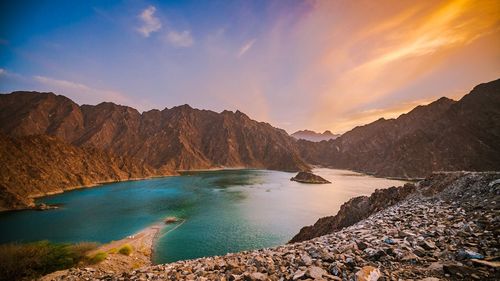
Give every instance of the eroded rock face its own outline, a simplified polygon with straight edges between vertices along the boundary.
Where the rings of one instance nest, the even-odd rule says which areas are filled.
[[[82,147],[91,146],[118,155],[141,159],[154,168],[167,171],[210,168],[217,167],[247,167],[291,171],[298,171],[309,168],[299,156],[296,141],[283,130],[275,128],[267,123],[254,121],[240,111],[233,112],[229,111],[218,113],[212,111],[193,109],[188,105],[184,105],[162,110],[151,110],[141,114],[135,109],[106,102],[95,105],[78,105],[64,96],[57,96],[52,93],[24,92],[15,92],[10,94],[0,95],[0,131],[10,136],[20,136],[42,134],[54,136],[68,143]]]
[[[302,182],[300,183],[319,184],[324,184],[329,183],[331,182],[321,177],[310,172],[302,171],[295,176],[290,179],[292,181]]]
[[[500,79],[479,85],[457,102],[443,97],[426,106],[419,106],[408,113],[400,116],[396,119],[381,119],[369,124],[357,127],[334,140],[320,142],[298,141],[302,157],[310,164],[360,171],[381,176],[415,178],[423,178],[435,171],[496,171],[500,165],[500,97]]]
[[[334,233],[297,243],[277,247],[184,261],[141,268],[130,272],[120,273],[107,272],[102,270],[72,269],[58,274],[56,278],[42,280],[274,280],[429,280],[500,280],[500,271],[496,259],[500,255],[498,229],[500,186],[487,184],[500,177],[500,173],[463,173],[449,176],[458,177],[443,188],[434,186],[433,182],[441,186],[449,177],[435,178],[422,185],[422,189],[442,190],[433,195],[425,196],[417,190],[403,201],[379,211],[351,226],[342,229]],[[473,192],[480,196],[472,196]]]
[[[158,172],[141,160],[125,157],[117,157],[105,152],[100,151],[94,148],[86,147],[82,148],[71,145],[52,137],[42,135],[21,137],[10,137],[0,134],[0,162],[3,166],[0,170],[0,210],[19,209],[35,207],[32,198],[60,192],[82,186],[89,185],[101,182],[116,181],[147,177],[154,175]]]
[[[415,191],[415,186],[412,184],[407,184],[400,187],[392,187],[385,189],[377,190],[369,196],[359,196],[351,199],[342,205],[337,215],[321,218],[312,226],[303,227],[298,234],[293,237],[290,242],[291,243],[308,240],[313,238],[332,233],[346,227],[354,224],[376,212],[393,205],[403,200]]]

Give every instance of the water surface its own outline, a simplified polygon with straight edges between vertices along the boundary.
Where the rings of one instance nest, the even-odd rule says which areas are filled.
[[[285,243],[304,226],[313,224],[319,217],[336,214],[342,203],[355,196],[371,194],[375,189],[403,185],[402,181],[377,178],[343,170],[317,169],[313,172],[331,181],[331,184],[318,185],[297,183],[289,180],[294,174],[284,172],[261,170],[234,170],[191,172],[181,176],[106,184],[100,187],[73,191],[40,199],[38,203],[63,204],[61,209],[46,211],[23,211],[0,213],[0,243],[16,241],[23,242],[45,239],[58,242],[98,241],[104,243],[130,235],[168,216],[177,216],[185,222],[174,230],[170,231],[175,225],[166,226],[156,244],[155,261],[159,263],[273,246]]]

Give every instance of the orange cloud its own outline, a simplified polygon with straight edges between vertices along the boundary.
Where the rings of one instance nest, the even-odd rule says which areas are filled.
[[[339,129],[361,124],[364,119],[345,120],[345,115],[357,108],[366,107],[389,98],[400,90],[431,73],[446,63],[448,58],[453,51],[463,48],[480,38],[493,33],[499,34],[500,1],[483,1],[457,0],[436,2],[412,2],[408,5],[395,4],[396,7],[385,9],[391,3],[375,0],[378,6],[372,7],[373,3],[350,4],[340,7],[337,2],[327,1],[319,1],[315,8],[300,25],[297,32],[303,36],[308,33],[322,39],[327,45],[307,71],[302,83],[309,84],[319,77],[323,80],[315,82],[323,86],[316,88],[320,92],[317,98],[316,110],[311,121],[323,129],[331,129],[333,123]],[[343,8],[346,18],[341,25],[335,17],[328,18],[328,14]]]

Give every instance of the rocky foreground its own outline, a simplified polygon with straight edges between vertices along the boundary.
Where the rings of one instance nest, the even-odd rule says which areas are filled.
[[[337,232],[298,243],[284,245],[279,247],[199,259],[146,267],[134,271],[117,274],[94,269],[72,269],[53,280],[424,280],[428,281],[443,280],[500,280],[500,173],[444,173],[416,185],[416,191],[405,199]]]

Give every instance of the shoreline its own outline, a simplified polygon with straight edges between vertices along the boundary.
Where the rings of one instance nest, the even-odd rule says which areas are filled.
[[[132,181],[136,181],[168,177],[177,176],[181,176],[184,174],[182,173],[197,172],[222,171],[227,170],[262,170],[268,170],[264,168],[246,167],[218,167],[216,168],[199,169],[183,170],[177,170],[171,174],[148,176],[150,177],[143,177],[131,178],[120,180],[98,181],[100,182],[93,183],[86,185],[82,185],[70,186],[65,188],[61,188],[55,191],[38,194],[29,195],[27,198],[32,201],[32,205],[21,208],[9,209],[4,209],[0,210],[0,213],[5,212],[19,211],[30,210],[51,210],[49,209],[40,209],[38,205],[35,202],[36,199],[47,197],[81,189],[98,187],[107,184],[118,183]],[[286,170],[281,172],[287,172]]]
[[[138,270],[116,274],[100,270],[82,268],[71,271],[55,280],[194,280],[223,280],[231,275],[235,280],[344,280],[375,280],[381,277],[386,280],[497,280],[499,273],[497,241],[495,234],[496,205],[497,201],[493,197],[497,193],[500,173],[459,173],[439,174],[429,178],[420,191],[412,193],[402,201],[379,210],[351,225],[334,232],[299,242],[273,247],[179,261],[170,263],[144,267]]]
[[[46,281],[61,278],[69,274],[73,270],[78,269],[89,270],[93,271],[98,270],[118,274],[135,270],[142,267],[155,265],[153,264],[154,248],[157,241],[161,236],[161,231],[166,225],[162,222],[158,222],[147,227],[131,235],[125,237],[119,240],[109,242],[101,245],[95,249],[87,253],[88,258],[100,253],[106,253],[106,258],[102,261],[96,264],[85,264],[72,268],[53,272],[47,275],[43,276],[40,280]],[[132,252],[128,255],[120,254],[118,249],[129,244],[132,248]],[[173,230],[179,226],[176,226]]]
[[[150,179],[177,176],[174,174],[171,175],[157,175],[153,176],[145,177],[130,178],[121,180],[117,180],[101,181],[94,183],[86,185],[81,185],[71,186],[67,188],[58,190],[57,191],[49,192],[42,194],[31,195],[27,198],[32,199],[36,199],[44,197],[46,197],[63,193],[69,191],[79,190],[80,189],[96,187],[101,186],[107,184],[124,182],[133,181],[137,181]]]
[[[163,175],[156,175],[147,177],[143,177],[131,178],[121,180],[117,180],[101,181],[94,183],[86,185],[82,185],[70,186],[66,188],[61,188],[55,191],[45,193],[41,194],[34,194],[27,197],[27,199],[31,201],[31,205],[21,208],[5,209],[1,209],[0,212],[1,213],[20,211],[31,210],[42,210],[40,211],[51,210],[49,209],[40,209],[38,204],[36,204],[35,200],[41,198],[47,197],[64,193],[78,190],[88,188],[93,188],[102,186],[108,184],[125,182],[132,181],[136,181],[168,177],[174,176],[178,176],[179,174],[168,174]]]

